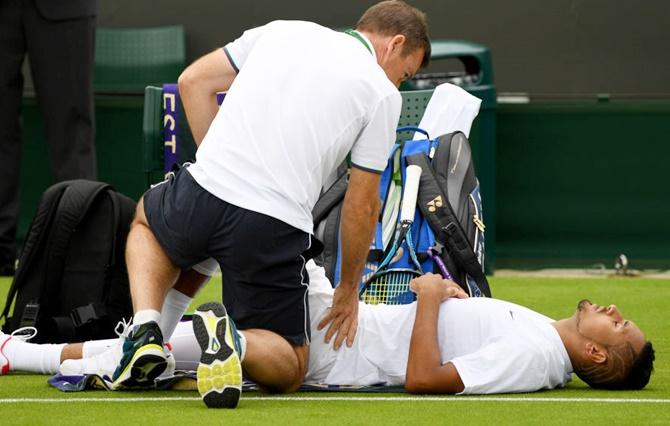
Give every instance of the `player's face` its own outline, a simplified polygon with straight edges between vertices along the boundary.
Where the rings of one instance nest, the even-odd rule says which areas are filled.
[[[577,328],[580,334],[587,338],[603,345],[619,345],[628,342],[631,344],[636,352],[640,351],[646,340],[644,335],[638,326],[633,322],[625,319],[621,313],[615,305],[604,306],[600,306],[587,300],[583,300],[579,302],[577,310]]]
[[[424,53],[423,49],[416,49],[408,54],[404,50],[404,36],[395,36],[390,40],[385,49],[378,58],[378,62],[385,72],[390,81],[398,88],[402,82],[407,80],[414,76],[421,65],[423,59]]]

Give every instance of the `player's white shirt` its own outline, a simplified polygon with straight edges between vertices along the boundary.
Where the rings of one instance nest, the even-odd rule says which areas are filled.
[[[361,169],[379,172],[384,170],[389,152],[394,140],[402,102],[400,94],[377,63],[374,51],[356,38],[309,22],[295,21],[274,21],[264,26],[248,30],[238,39],[226,45],[223,52],[239,72],[196,154],[197,162],[187,169],[202,187],[219,198],[238,206],[274,217],[308,233],[312,233],[313,223],[311,211],[328,176],[345,159],[350,150],[352,163]]]
[[[438,326],[439,345],[443,363],[453,362],[465,386],[464,394],[475,394],[526,392],[562,387],[571,380],[572,366],[566,350],[550,318],[513,303],[489,298],[471,298],[467,299],[450,299],[441,305]],[[416,304],[396,306],[379,305],[375,306],[360,304],[358,331],[352,348],[343,345],[337,352],[323,341],[326,329],[317,332],[316,326],[332,302],[332,290],[323,270],[310,261],[307,266],[310,277],[309,299],[312,332],[309,365],[305,383],[345,384],[349,385],[404,384],[411,334],[415,318]]]

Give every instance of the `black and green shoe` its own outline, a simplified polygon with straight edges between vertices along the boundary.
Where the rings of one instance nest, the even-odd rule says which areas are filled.
[[[119,364],[112,377],[112,389],[127,388],[146,388],[154,386],[155,379],[163,373],[167,366],[167,354],[163,347],[163,338],[160,328],[156,322],[151,321],[134,327],[123,343],[123,354]]]
[[[242,385],[242,372],[239,336],[234,324],[227,314],[225,307],[220,303],[211,302],[201,305],[194,314],[192,323],[195,335],[202,351],[200,362],[197,371],[197,384],[199,392],[205,404],[211,408],[235,408],[240,400]]]

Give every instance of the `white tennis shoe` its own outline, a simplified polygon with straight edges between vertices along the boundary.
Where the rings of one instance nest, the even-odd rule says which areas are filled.
[[[9,374],[10,370],[10,361],[4,353],[4,349],[8,342],[13,339],[17,339],[27,341],[34,337],[37,333],[36,328],[32,327],[23,327],[13,331],[10,335],[6,334],[0,331],[0,375],[4,375]]]

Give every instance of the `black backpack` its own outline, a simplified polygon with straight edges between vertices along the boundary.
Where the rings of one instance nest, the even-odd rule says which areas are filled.
[[[413,226],[412,234],[418,238],[415,243],[418,259],[424,271],[439,272],[439,268],[426,253],[429,248],[434,248],[439,255],[453,279],[470,295],[491,297],[491,291],[483,269],[484,257],[484,228],[479,183],[476,177],[469,142],[462,132],[453,132],[434,139],[407,141],[396,145],[393,149],[386,169],[382,175],[380,187],[382,210],[364,271],[364,276],[370,273],[384,256],[386,249],[382,237],[381,224],[391,183],[399,169],[411,165],[420,165],[423,171],[421,176],[417,201],[417,209],[420,213]],[[334,286],[339,282],[340,265],[339,230],[342,203],[347,186],[347,167],[341,166],[338,170],[338,179],[321,195],[312,212],[315,234],[324,244],[323,253],[314,260],[323,267]],[[409,258],[405,256],[391,265],[398,268],[411,267]],[[417,128],[401,128],[397,131],[425,131]]]
[[[68,342],[115,337],[114,329],[119,319],[132,317],[132,307],[124,255],[126,239],[136,206],[135,201],[117,192],[109,184],[84,180],[73,180],[56,184],[45,190],[29,229],[26,240],[1,318],[6,318],[2,331],[9,332],[25,326],[35,326],[39,331],[33,342]],[[7,317],[13,301],[14,307],[12,317]]]

